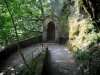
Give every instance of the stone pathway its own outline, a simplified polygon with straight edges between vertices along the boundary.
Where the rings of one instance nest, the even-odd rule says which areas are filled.
[[[46,57],[46,62],[43,64],[45,64],[43,70],[42,75],[81,75],[81,72],[78,66],[75,62],[73,57],[72,56],[71,52],[63,45],[60,45],[56,43],[45,43],[43,44],[47,45],[49,50],[48,49],[47,59]],[[19,51],[16,52],[10,56],[7,60],[4,60],[4,62],[0,68],[1,72],[0,75],[4,75],[3,73],[7,70],[10,70],[11,67],[17,63],[22,59],[19,53]],[[41,50],[41,45],[39,44],[35,44],[37,45],[32,45],[24,49],[22,49],[22,51],[24,55],[25,56],[26,56],[30,53],[36,48],[38,47],[39,49],[35,52],[34,53],[34,58],[35,58],[37,54],[41,52],[42,48]],[[20,67],[24,64],[22,63],[17,66],[19,68],[22,68]],[[27,58],[28,60],[33,56],[29,56],[31,57]],[[9,74],[7,75],[12,75],[13,74]],[[6,75],[8,74],[4,74]]]
[[[19,63],[20,60],[22,60],[22,58],[19,52],[19,51],[17,51],[11,55],[11,56],[6,59],[6,60],[3,60],[3,63],[2,64],[0,64],[0,75],[13,75],[8,73],[8,74],[4,74],[5,72],[7,72],[7,71],[11,71],[12,69],[11,69],[13,66],[15,66],[15,68],[19,69],[20,70],[24,65],[23,61],[22,61]],[[32,59],[32,54],[29,53],[33,52],[35,49],[37,49],[36,51],[33,53],[33,58],[35,58],[39,53],[42,52],[41,44],[37,44],[35,45],[35,44],[23,49],[22,49],[22,52],[25,58],[26,56],[28,56],[26,59],[26,61]],[[37,49],[38,48],[38,49]],[[30,55],[29,54],[30,54]],[[28,55],[29,55],[29,56]],[[16,65],[16,66],[15,66]]]
[[[42,75],[82,75],[80,70],[79,67],[74,60],[74,58],[72,56],[71,52],[63,45],[61,45],[53,43],[50,44],[50,43],[45,44],[48,46],[48,52],[45,64],[43,70]]]

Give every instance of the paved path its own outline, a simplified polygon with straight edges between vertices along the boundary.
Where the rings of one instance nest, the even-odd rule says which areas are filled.
[[[8,71],[11,70],[12,66],[16,65],[16,67],[19,67],[19,68],[23,66],[23,61],[21,61],[19,64],[17,64],[20,60],[22,60],[22,58],[20,54],[19,51],[17,51],[14,53],[9,57],[6,60],[3,60],[3,63],[2,64],[0,64],[0,75],[3,75],[3,73],[5,73],[8,70]],[[24,56],[25,57],[30,54],[30,53],[33,52],[36,48],[39,48],[33,53],[33,58],[35,58],[42,51],[41,44],[32,45],[26,48],[22,49],[22,52]],[[26,60],[28,60],[32,58],[32,54]],[[20,66],[20,65],[22,65]],[[17,65],[16,64],[17,64]],[[6,75],[7,75],[7,74]]]
[[[55,43],[43,43],[49,47],[47,48],[49,48],[47,57],[44,67],[42,75],[81,75],[81,73],[73,58],[72,59],[72,55],[71,52],[67,49],[66,48],[64,45],[60,45]],[[21,60],[21,57],[18,50],[17,52],[16,52],[12,55],[6,60],[4,62],[2,65],[3,67],[0,66],[0,70],[3,72],[4,72],[8,69],[10,69],[10,68]],[[32,45],[22,50],[24,55],[25,56],[26,56],[30,53],[37,47],[39,48],[34,54],[34,58],[40,51],[41,53],[42,48],[41,50],[41,45],[39,44],[35,44],[37,45]],[[22,62],[21,64],[18,65],[20,66],[16,66],[20,68],[23,64]],[[3,75],[1,72],[0,75]],[[32,57],[31,55],[30,58]],[[28,57],[27,59],[29,59]],[[8,75],[10,75],[9,73]]]
[[[74,58],[73,58],[71,53],[64,45],[54,44],[47,44],[48,46],[48,52],[46,60],[43,71],[42,75],[81,75],[81,72],[78,66],[74,60]]]

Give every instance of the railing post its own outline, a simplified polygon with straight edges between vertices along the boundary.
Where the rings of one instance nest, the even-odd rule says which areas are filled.
[[[47,52],[48,50],[48,46],[47,45],[45,49],[46,49]]]
[[[32,53],[32,61],[33,59],[33,51]]]
[[[41,43],[42,45],[42,53],[43,51],[43,43]]]
[[[13,66],[14,70],[14,74],[17,75],[16,72],[15,66]]]

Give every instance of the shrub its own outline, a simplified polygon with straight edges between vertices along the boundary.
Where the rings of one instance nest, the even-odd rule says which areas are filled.
[[[78,50],[74,53],[74,56],[77,60],[78,58],[79,63],[83,66],[82,67],[87,69],[89,66],[89,52],[88,52],[85,50],[86,51]]]
[[[97,33],[93,32],[92,32],[90,33],[86,36],[86,38],[87,40],[93,42],[97,42],[98,37]]]
[[[94,31],[94,25],[90,24],[87,24],[86,27],[86,31],[85,31],[87,34],[93,31]]]
[[[75,58],[79,59],[80,60],[84,60],[89,58],[89,54],[88,51],[84,50],[86,51],[78,50],[74,53]]]

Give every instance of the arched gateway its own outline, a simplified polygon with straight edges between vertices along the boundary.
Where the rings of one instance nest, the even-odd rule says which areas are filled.
[[[47,41],[55,41],[55,25],[52,21],[48,23],[47,32]]]
[[[59,28],[60,24],[60,23],[58,19],[56,18],[47,17],[44,21],[43,30],[43,41],[46,42],[50,41],[54,42],[58,42],[59,41],[59,37],[60,27]]]

